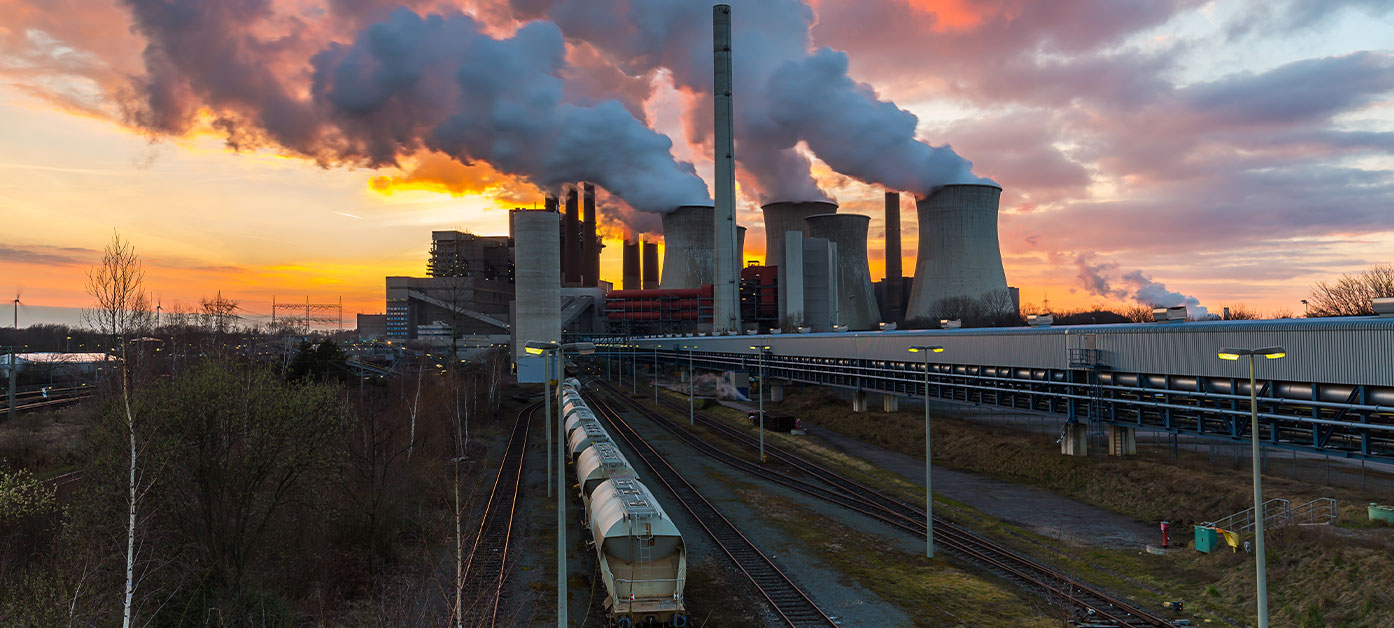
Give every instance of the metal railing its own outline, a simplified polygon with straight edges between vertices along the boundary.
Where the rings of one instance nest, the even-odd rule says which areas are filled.
[[[1293,518],[1293,512],[1289,499],[1275,498],[1263,502],[1263,519],[1265,528],[1270,529],[1291,525]],[[1212,527],[1233,532],[1248,532],[1253,530],[1256,522],[1255,509],[1251,507],[1216,521],[1202,523],[1203,526]]]
[[[1292,520],[1295,525],[1328,525],[1334,523],[1338,516],[1339,512],[1337,500],[1330,498],[1319,498],[1292,508]]]

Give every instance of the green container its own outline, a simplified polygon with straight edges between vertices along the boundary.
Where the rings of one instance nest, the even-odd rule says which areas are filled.
[[[1394,506],[1382,506],[1372,502],[1368,507],[1368,516],[1371,521],[1382,521],[1387,523],[1394,524]]]
[[[1194,526],[1194,545],[1196,550],[1200,552],[1209,553],[1216,549],[1220,542],[1221,536],[1216,528],[1205,526]]]

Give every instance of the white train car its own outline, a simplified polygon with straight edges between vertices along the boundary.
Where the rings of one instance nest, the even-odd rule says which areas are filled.
[[[567,435],[568,441],[567,449],[570,456],[569,462],[575,463],[578,457],[597,443],[605,443],[614,444],[607,431],[597,422],[580,421],[575,429],[571,430]]]
[[[637,474],[633,468],[614,443],[602,442],[593,445],[578,456],[574,467],[577,480],[579,493],[588,513],[593,492],[607,480],[617,478],[636,478]]]
[[[603,582],[608,593],[605,608],[618,628],[652,626],[685,627],[687,622],[684,594],[686,570],[686,548],[680,532],[647,488],[635,478],[616,477],[603,482],[595,489],[590,501],[590,525]]]

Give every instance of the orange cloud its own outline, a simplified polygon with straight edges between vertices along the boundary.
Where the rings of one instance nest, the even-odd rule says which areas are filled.
[[[400,191],[423,191],[446,194],[456,197],[471,196],[486,196],[494,199],[502,205],[513,206],[523,206],[540,201],[542,194],[535,186],[517,177],[500,173],[484,161],[466,165],[442,153],[427,152],[405,160],[405,166],[400,174],[374,176],[370,181],[370,188],[379,194],[390,195]]]
[[[984,21],[989,15],[1002,12],[1000,6],[986,7],[981,5],[994,3],[975,2],[972,0],[909,0],[910,7],[935,15],[934,30],[939,32],[972,30]]]

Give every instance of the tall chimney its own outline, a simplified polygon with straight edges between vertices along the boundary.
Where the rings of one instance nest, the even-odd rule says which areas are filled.
[[[641,289],[640,242],[626,239],[623,246],[622,290]]]
[[[647,240],[642,242],[642,289],[658,289],[660,277],[658,259],[658,247],[656,242]]]
[[[735,207],[731,37],[731,6],[718,3],[713,10],[714,41],[715,203],[713,235],[715,259],[713,327],[715,331],[741,331],[738,273],[740,269],[737,246]]]
[[[902,295],[903,279],[900,219],[900,192],[888,191],[885,194],[885,278],[883,282],[883,292],[886,309],[884,318],[888,322],[901,322],[902,314]]]
[[[583,273],[583,286],[592,287],[598,286],[600,263],[601,245],[597,235],[597,227],[598,217],[596,213],[595,198],[595,189],[592,183],[583,183],[583,235],[582,233],[584,266]]]
[[[565,239],[562,247],[563,255],[564,285],[569,286],[581,286],[581,262],[582,258],[581,249],[577,190],[573,187],[567,190],[565,225],[563,233]]]

